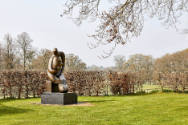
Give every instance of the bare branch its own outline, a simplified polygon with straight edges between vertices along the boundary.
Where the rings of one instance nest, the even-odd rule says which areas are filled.
[[[72,17],[73,17],[73,11],[76,7],[79,11],[78,17],[74,18],[73,20],[75,23],[81,25],[82,21],[88,19],[88,17],[94,17],[99,20],[99,24],[96,29],[94,34],[93,34],[89,36],[93,38],[95,42],[95,43],[90,45],[94,48],[95,48],[101,45],[112,44],[119,44],[124,45],[128,42],[134,37],[138,37],[142,31],[144,24],[144,17],[147,16],[152,17],[156,17],[169,27],[171,26],[176,28],[176,23],[178,19],[184,12],[188,12],[188,0],[117,0],[111,0],[112,1],[113,6],[109,9],[103,10],[100,9],[100,0],[67,0],[66,4],[65,5],[66,9],[64,9],[63,15],[68,15]],[[114,2],[118,3],[116,4],[113,3]]]

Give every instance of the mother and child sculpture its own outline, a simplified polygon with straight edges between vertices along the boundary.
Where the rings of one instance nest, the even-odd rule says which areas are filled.
[[[47,74],[50,80],[47,84],[47,91],[50,92],[56,92],[67,93],[68,91],[68,87],[66,81],[66,80],[63,73],[65,65],[65,56],[64,52],[58,52],[57,48],[54,48],[52,56],[50,58],[48,66]]]
[[[77,103],[77,94],[75,93],[68,93],[68,86],[66,82],[66,80],[63,73],[65,65],[65,56],[64,52],[60,51],[59,52],[57,48],[54,48],[53,52],[52,50],[52,55],[49,60],[48,68],[47,73],[49,80],[46,81],[46,92],[43,93],[41,97],[41,103],[44,104],[63,104],[61,105],[69,104],[73,104]]]

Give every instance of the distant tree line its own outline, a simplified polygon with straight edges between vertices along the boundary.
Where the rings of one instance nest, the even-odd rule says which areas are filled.
[[[114,56],[114,60],[115,66],[113,67],[109,67],[105,68],[102,66],[98,66],[94,65],[90,66],[87,66],[86,63],[81,60],[80,57],[74,54],[66,54],[65,71],[76,71],[80,70],[99,71],[99,70],[106,71],[129,72],[139,72],[141,73],[143,77],[149,81],[152,79],[152,76],[154,72],[183,72],[188,71],[188,49],[187,49],[171,54],[167,54],[161,58],[155,59],[152,56],[148,55],[139,54],[131,55],[127,61],[124,55],[118,55]],[[48,61],[51,55],[51,50],[47,49],[40,49],[33,47],[32,43],[33,41],[29,34],[25,32],[18,34],[16,38],[13,38],[9,33],[4,35],[4,39],[0,42],[0,70],[46,70],[48,65]]]
[[[174,73],[174,72],[178,73],[182,72],[181,73],[188,71],[188,49],[183,50],[172,54],[167,54],[160,58],[155,59],[151,56],[150,56],[139,54],[132,55],[127,61],[124,56],[120,55],[114,57],[115,65],[115,67],[110,68],[117,71],[126,72],[140,72],[141,76],[144,77],[145,80],[150,81],[152,80],[153,74],[154,76],[156,72],[159,73],[166,73],[166,72],[170,73]]]
[[[34,47],[33,47],[32,43],[33,41],[29,35],[28,33],[24,32],[20,34],[18,34],[16,38],[13,38],[9,33],[4,35],[4,39],[1,41],[0,42],[0,70],[42,70],[47,70],[48,64],[49,59],[52,53],[51,54],[51,50],[47,49],[38,49]],[[66,71],[81,70],[85,70],[87,66],[86,65],[77,55],[71,54],[67,54],[66,57],[66,65],[65,69]]]

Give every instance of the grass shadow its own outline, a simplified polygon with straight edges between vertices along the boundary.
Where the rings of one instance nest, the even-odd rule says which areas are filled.
[[[173,93],[184,94],[188,94],[188,93],[187,89],[186,91],[178,90],[177,91],[173,90],[165,89],[161,92],[166,93]]]
[[[98,103],[109,102],[118,101],[116,100],[94,100],[90,101],[82,101],[78,103]]]
[[[134,93],[130,93],[123,95],[113,95],[118,97],[131,96],[142,96],[151,95],[161,92],[158,90],[154,90],[150,92],[141,91],[141,92]]]
[[[28,109],[24,109],[15,107],[7,106],[4,105],[0,103],[0,116],[7,115],[11,115],[15,114],[26,113],[32,111],[34,110]],[[6,100],[2,101],[4,102],[7,101],[5,102],[10,101],[14,101],[12,99],[10,100]]]
[[[3,103],[14,101],[17,99],[11,98],[7,98],[5,99],[0,99],[0,104]]]

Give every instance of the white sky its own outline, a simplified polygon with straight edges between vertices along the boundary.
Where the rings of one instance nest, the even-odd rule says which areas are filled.
[[[0,0],[0,40],[2,41],[3,37],[6,33],[10,33],[15,37],[22,32],[27,32],[34,41],[33,46],[37,48],[46,48],[51,49],[55,47],[67,53],[73,53],[79,56],[87,65],[110,66],[114,65],[113,58],[114,55],[123,55],[127,57],[133,54],[140,53],[144,54],[151,55],[156,58],[164,55],[167,53],[172,53],[183,49],[188,48],[188,35],[182,34],[174,29],[167,29],[158,21],[154,19],[147,19],[141,36],[135,39],[131,42],[124,46],[118,46],[111,57],[102,60],[97,57],[101,55],[104,48],[100,48],[92,50],[88,48],[87,44],[91,39],[87,37],[88,34],[94,31],[95,27],[93,24],[86,22],[80,26],[76,26],[72,21],[66,18],[61,18],[60,15],[62,11],[62,7],[65,0],[4,0]],[[188,15],[187,15],[180,19],[181,24],[177,26],[180,30],[183,28],[188,28]]]

